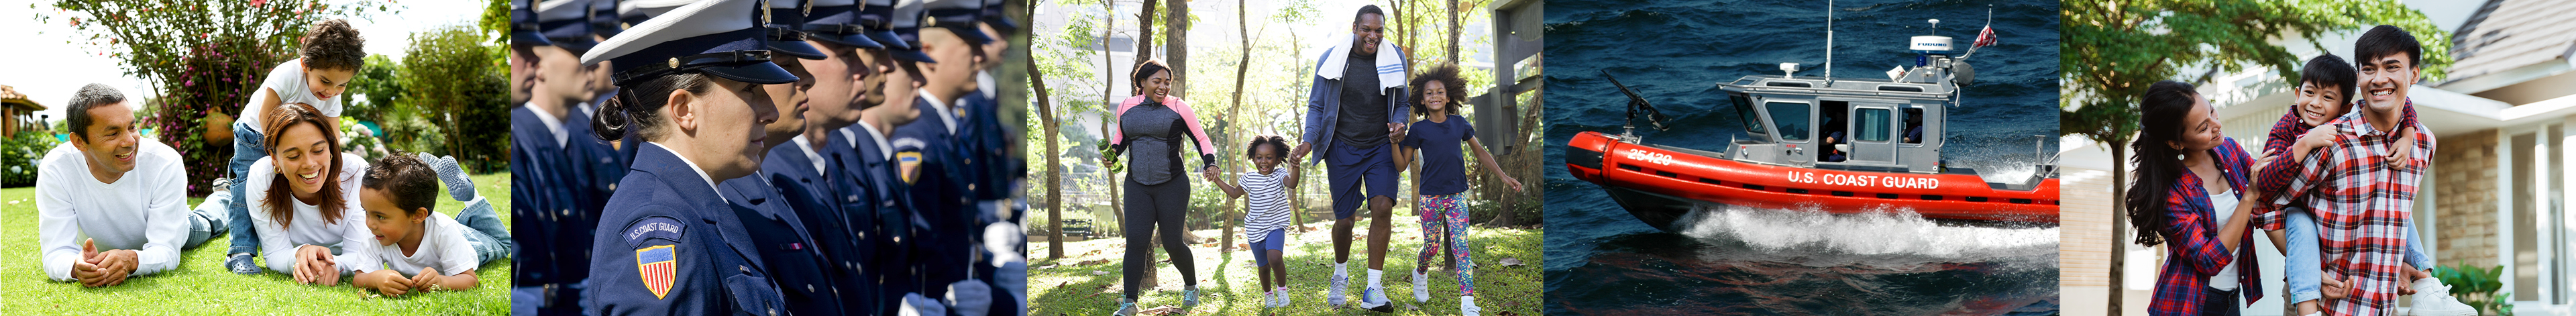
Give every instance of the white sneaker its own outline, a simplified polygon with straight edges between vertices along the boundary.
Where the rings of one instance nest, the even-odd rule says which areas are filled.
[[[2478,315],[2478,311],[2474,308],[2460,302],[2448,293],[2450,287],[2441,283],[2437,278],[2423,278],[2415,281],[2412,286],[2417,292],[2412,303],[2412,315],[2425,316],[2473,316]]]
[[[1460,296],[1461,308],[1461,315],[1468,316],[1476,316],[1480,314],[1481,308],[1474,303],[1475,296]]]
[[[1327,301],[1328,305],[1339,307],[1345,305],[1347,301],[1344,294],[1348,279],[1348,275],[1337,275],[1333,277],[1330,288],[1328,290]]]
[[[1360,308],[1371,310],[1383,313],[1389,313],[1394,312],[1390,301],[1384,294],[1383,288],[1371,287],[1364,290]]]
[[[1428,294],[1427,285],[1429,281],[1424,273],[1418,271],[1413,276],[1413,291],[1418,303],[1427,303],[1428,299]]]
[[[1273,308],[1279,307],[1277,304],[1277,297],[1279,293],[1275,291],[1268,292],[1265,292],[1263,300],[1264,307]]]
[[[1290,297],[1293,292],[1288,290],[1281,290],[1277,298],[1278,303],[1277,307],[1286,307],[1292,304],[1292,301]]]

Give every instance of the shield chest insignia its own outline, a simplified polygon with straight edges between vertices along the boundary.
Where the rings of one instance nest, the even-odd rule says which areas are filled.
[[[636,259],[640,276],[647,289],[659,299],[665,298],[674,285],[676,269],[675,245],[662,245],[648,247],[636,250]]]

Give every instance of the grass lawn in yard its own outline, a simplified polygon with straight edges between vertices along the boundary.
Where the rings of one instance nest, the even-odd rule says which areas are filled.
[[[1181,310],[1183,279],[1158,246],[1156,252],[1159,288],[1140,290],[1139,309],[1150,315],[1167,306],[1177,314],[1226,315],[1386,315],[1358,308],[1358,295],[1366,287],[1366,234],[1368,222],[1364,219],[1355,227],[1349,266],[1348,305],[1337,309],[1325,304],[1332,271],[1333,253],[1329,220],[1292,228],[1285,244],[1292,304],[1285,308],[1265,308],[1259,279],[1253,270],[1252,253],[1242,246],[1229,247],[1234,251],[1217,252],[1218,229],[1191,232],[1205,241],[1191,246],[1201,290],[1199,305]],[[1125,243],[1121,237],[1064,243],[1066,258],[1045,260],[1047,242],[1034,240],[1029,243],[1032,269],[1029,281],[1031,315],[1111,315],[1123,290],[1122,265]],[[1533,229],[1478,227],[1470,228],[1471,251],[1475,262],[1478,304],[1486,315],[1538,315],[1541,301],[1541,231]],[[1424,238],[1417,217],[1396,215],[1381,282],[1397,310],[1394,315],[1459,315],[1459,285],[1445,266],[1428,270],[1430,302],[1414,303],[1412,272]],[[1511,267],[1501,263],[1506,258],[1523,264]],[[1439,265],[1443,260],[1436,255],[1430,264]]]
[[[0,189],[0,314],[85,314],[110,315],[215,314],[364,314],[495,315],[509,314],[511,260],[494,261],[477,268],[478,286],[471,290],[421,293],[389,298],[350,286],[346,274],[337,287],[297,285],[290,275],[273,271],[257,275],[238,275],[222,268],[231,234],[215,237],[198,248],[183,250],[180,267],[153,275],[132,277],[120,285],[101,288],[84,288],[75,283],[50,281],[40,264],[34,187]],[[509,173],[493,173],[473,177],[478,192],[493,203],[503,221],[509,221]],[[440,191],[436,211],[451,216],[463,206]],[[190,198],[191,207],[202,199]]]

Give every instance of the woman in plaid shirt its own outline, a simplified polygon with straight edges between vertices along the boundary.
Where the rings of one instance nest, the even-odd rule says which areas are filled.
[[[2165,80],[2152,85],[2143,96],[2141,130],[2133,146],[2138,177],[2125,201],[2139,233],[2136,242],[2150,247],[2172,241],[2150,307],[2150,315],[2238,315],[2238,295],[2250,302],[2260,299],[2258,269],[2251,249],[2243,247],[2253,239],[2248,224],[2252,203],[2244,203],[2243,189],[2251,184],[2249,167],[2253,159],[2233,139],[2225,137],[2212,107],[2189,84]]]

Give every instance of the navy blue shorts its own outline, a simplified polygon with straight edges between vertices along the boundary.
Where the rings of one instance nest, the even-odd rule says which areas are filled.
[[[1336,220],[1353,217],[1366,199],[1377,197],[1395,198],[1399,170],[1392,160],[1392,144],[1382,144],[1366,147],[1354,147],[1344,142],[1335,140],[1326,153],[1324,161],[1328,166],[1330,193],[1333,200],[1333,208]]]
[[[1284,234],[1285,228],[1275,228],[1265,233],[1261,233],[1261,235],[1266,235],[1264,241],[1250,244],[1256,267],[1266,267],[1272,262],[1280,259],[1271,256],[1268,251],[1281,251],[1284,256],[1284,240],[1288,238]]]

